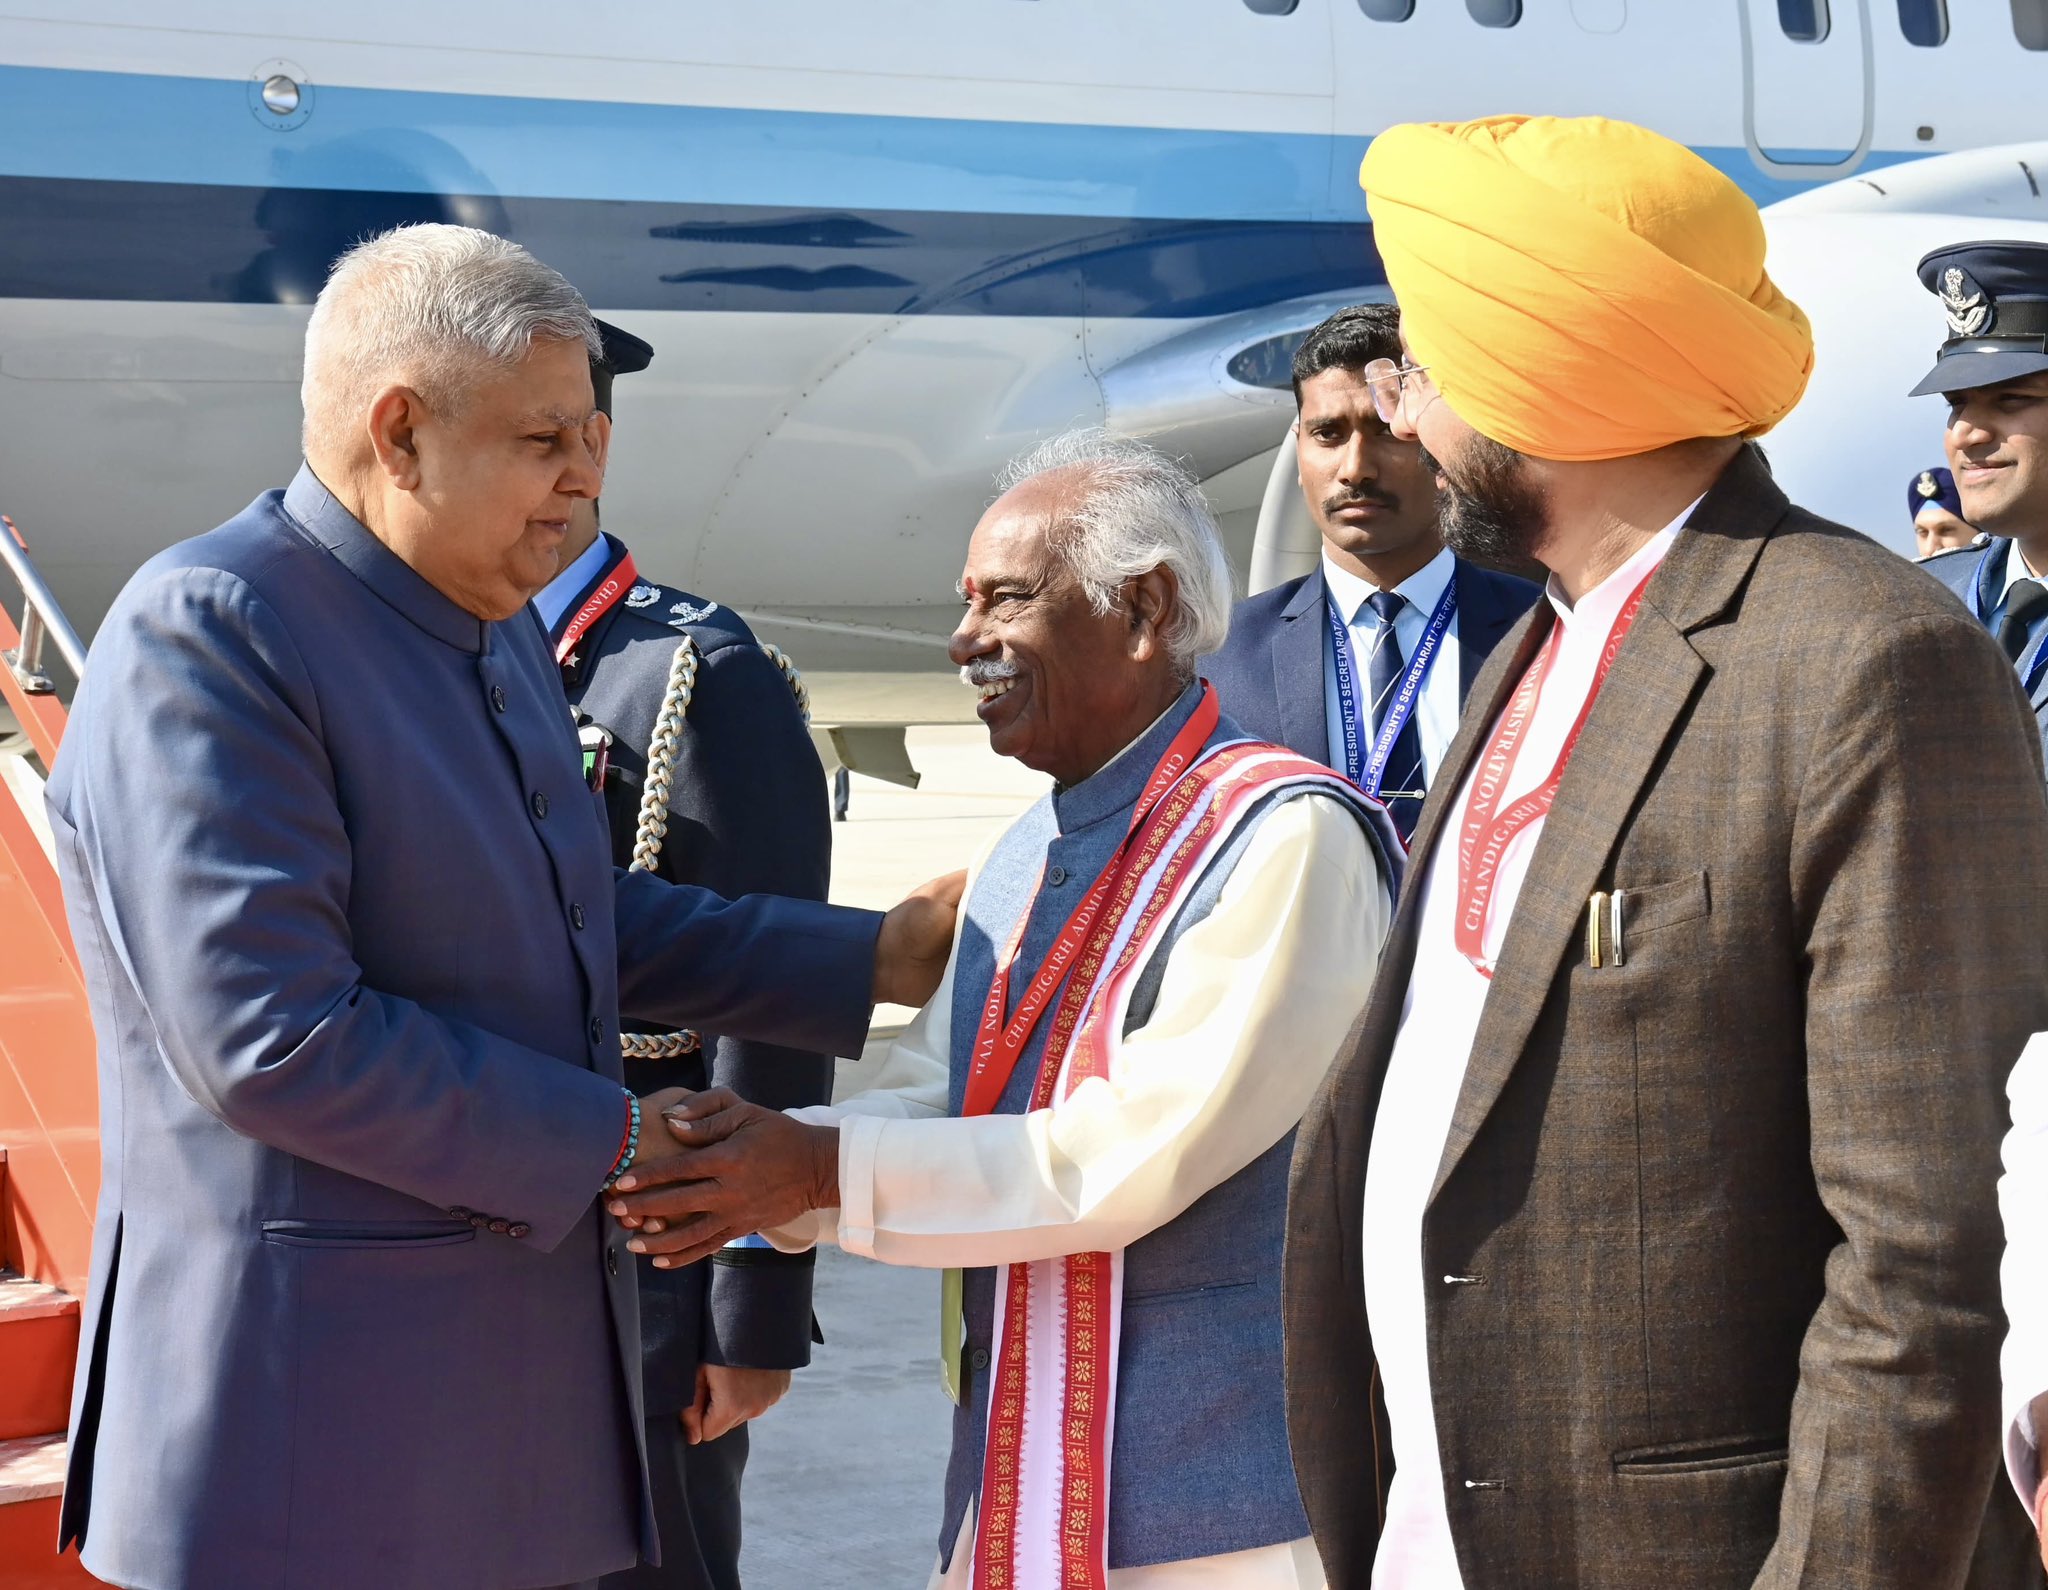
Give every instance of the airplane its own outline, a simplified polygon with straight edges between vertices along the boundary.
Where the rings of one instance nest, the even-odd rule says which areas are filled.
[[[595,308],[656,347],[653,369],[622,384],[606,511],[652,574],[736,606],[804,668],[828,756],[909,781],[901,724],[971,719],[944,655],[964,541],[1005,458],[1057,428],[1088,422],[1152,439],[1194,464],[1252,589],[1299,570],[1311,555],[1282,442],[1292,413],[1286,363],[1304,330],[1339,305],[1385,295],[1355,170],[1370,136],[1392,122],[1517,110],[1625,116],[1684,140],[1765,203],[1920,156],[2025,137],[2048,96],[2048,0],[1726,0],[1710,6],[1575,0],[807,0],[652,7],[600,0],[569,15],[533,0],[358,1],[342,8],[276,0],[16,0],[0,21],[0,498],[82,634],[144,557],[225,518],[296,466],[300,336],[329,261],[356,237],[403,220],[454,220],[513,236],[576,281]],[[1830,474],[1813,507],[1885,516]]]

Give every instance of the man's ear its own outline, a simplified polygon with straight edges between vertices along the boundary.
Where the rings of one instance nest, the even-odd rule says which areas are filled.
[[[606,469],[612,429],[611,417],[600,410],[594,410],[586,430],[586,444],[601,477]]]
[[[418,394],[404,385],[394,385],[379,392],[368,415],[368,436],[379,467],[396,489],[415,492],[421,484],[422,474],[418,433],[428,414]]]
[[[1130,655],[1137,661],[1149,661],[1164,649],[1163,629],[1178,600],[1178,581],[1171,569],[1159,566],[1129,581]]]

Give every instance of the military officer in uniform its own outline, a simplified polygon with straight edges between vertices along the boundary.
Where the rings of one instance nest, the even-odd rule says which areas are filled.
[[[1995,635],[2017,668],[2048,742],[2048,243],[1980,242],[1953,245],[1928,254],[1919,265],[1920,280],[1941,299],[1949,330],[1934,367],[1911,395],[1941,394],[1950,407],[1943,443],[1959,496],[1962,517],[1990,537],[1983,546],[1954,550],[1928,559],[1924,567],[1947,585]]]
[[[1917,561],[1923,561],[1944,551],[1988,545],[1990,537],[1965,521],[1952,470],[1944,467],[1917,471],[1907,485],[1907,509],[1914,528]]]
[[[830,829],[822,769],[807,732],[801,682],[781,654],[764,648],[731,608],[641,578],[624,543],[599,528],[597,503],[575,503],[560,575],[536,597],[584,743],[586,773],[603,791],[616,863],[735,896],[761,892],[823,900],[829,880]],[[780,1254],[758,1238],[683,1270],[656,1269],[643,1255],[639,1276],[648,1448],[662,1561],[611,1575],[603,1584],[624,1590],[736,1590],[741,1535],[740,1483],[749,1448],[746,1422],[778,1400],[810,1355],[812,1254]],[[833,1083],[831,1058],[705,1034],[640,1031],[621,1034],[627,1080],[638,1092],[726,1085],[753,1101],[779,1108],[826,1103]],[[600,320],[605,359],[591,370],[599,409],[611,414],[613,377],[646,369],[653,351],[644,341]]]

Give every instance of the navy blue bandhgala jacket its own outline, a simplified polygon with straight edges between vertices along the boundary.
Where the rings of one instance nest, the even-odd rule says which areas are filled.
[[[104,620],[48,792],[60,873],[98,1037],[104,1173],[73,1410],[63,1529],[101,1579],[151,1590],[287,1585],[304,1590],[491,1590],[592,1578],[655,1551],[642,1448],[634,1266],[595,1197],[622,1144],[620,1013],[839,1054],[857,1053],[867,1024],[877,917],[800,901],[719,898],[612,868],[600,801],[584,782],[568,707],[544,635],[530,614],[484,623],[460,609],[387,550],[307,470],[215,531],[172,548],[140,569]]]

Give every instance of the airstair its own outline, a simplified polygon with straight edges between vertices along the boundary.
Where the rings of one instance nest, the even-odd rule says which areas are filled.
[[[0,1590],[41,1590],[95,1584],[73,1554],[57,1555],[58,1511],[66,1454],[65,1432],[99,1179],[98,1112],[93,1040],[86,995],[66,924],[40,793],[67,721],[52,669],[62,668],[73,681],[83,673],[84,651],[11,522],[0,515],[0,560],[23,597],[20,622],[0,606],[0,921]]]

